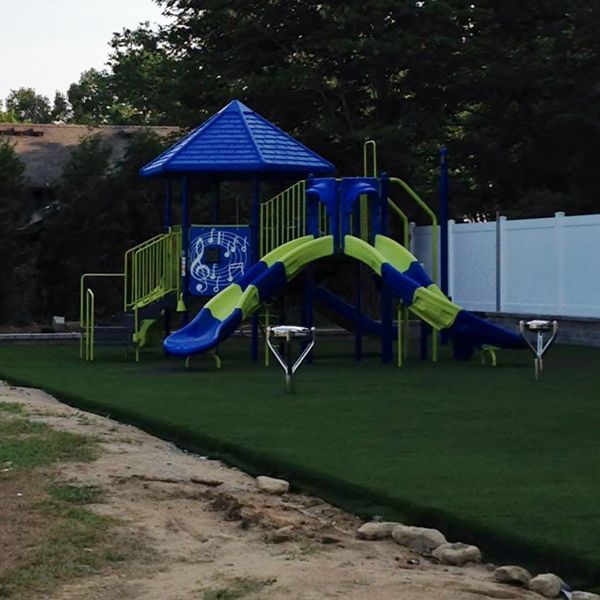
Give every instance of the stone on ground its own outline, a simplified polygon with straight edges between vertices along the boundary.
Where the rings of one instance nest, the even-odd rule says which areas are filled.
[[[289,491],[289,482],[281,479],[273,478],[266,476],[258,476],[256,479],[257,485],[260,490],[266,493],[277,495],[281,495]]]
[[[292,524],[287,526],[281,527],[273,531],[268,532],[265,536],[266,541],[277,544],[286,542],[292,540],[295,536],[295,528]]]
[[[600,595],[588,592],[580,591],[574,591],[571,596],[571,600],[600,600]]]
[[[526,587],[529,583],[532,577],[528,571],[520,566],[509,565],[507,566],[502,566],[495,569],[494,574],[495,578],[498,582],[511,584],[514,585],[520,585]]]
[[[399,523],[391,522],[369,522],[364,524],[357,530],[356,537],[363,540],[381,540],[390,538],[392,534],[392,529]]]
[[[478,547],[459,542],[457,543],[447,543],[439,546],[433,550],[432,555],[444,565],[462,566],[468,563],[480,563],[482,558],[481,552]]]
[[[560,577],[550,573],[536,575],[529,583],[529,589],[538,593],[548,598],[554,598],[558,596],[564,583]]]
[[[426,528],[401,525],[395,525],[392,530],[392,536],[396,543],[400,544],[420,553],[428,554],[441,545],[448,543],[445,537],[439,530]]]

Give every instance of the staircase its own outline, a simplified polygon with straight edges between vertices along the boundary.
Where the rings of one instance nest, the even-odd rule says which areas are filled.
[[[80,324],[81,332],[80,357],[88,362],[94,360],[94,349],[96,345],[117,345],[134,348],[137,362],[140,349],[148,342],[152,329],[165,311],[174,307],[181,293],[180,284],[181,231],[177,229],[173,229],[166,233],[158,235],[128,250],[124,257],[124,269],[122,273],[87,273],[82,276],[80,282]],[[123,313],[116,323],[101,325],[96,322],[96,297],[90,282],[103,278],[117,278],[123,280]]]

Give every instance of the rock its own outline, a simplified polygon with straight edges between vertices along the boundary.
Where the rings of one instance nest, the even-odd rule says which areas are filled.
[[[495,578],[498,582],[524,586],[525,588],[529,583],[532,576],[526,569],[518,566],[502,566],[495,569],[494,574]]]
[[[256,479],[257,485],[260,490],[266,493],[277,495],[283,494],[289,491],[289,482],[285,481],[285,480],[273,478],[265,476],[258,476]]]
[[[600,600],[600,595],[588,592],[580,591],[574,591],[571,596],[571,600]]]
[[[337,544],[341,542],[341,541],[338,537],[330,535],[323,535],[321,539],[321,543],[324,544]]]
[[[478,547],[458,542],[459,543],[447,543],[439,546],[433,550],[432,555],[444,565],[462,566],[471,562],[480,563],[482,558],[481,552]]]
[[[554,598],[558,596],[564,583],[560,577],[550,573],[536,575],[529,583],[529,589],[538,593],[548,598]]]
[[[294,537],[295,528],[292,524],[288,526],[285,526],[275,530],[267,533],[265,536],[266,541],[277,544],[286,542],[292,540]]]
[[[364,524],[357,530],[356,537],[363,540],[383,540],[391,537],[392,529],[399,523],[391,522],[369,522]]]
[[[407,547],[420,553],[429,553],[440,545],[448,543],[445,536],[437,530],[433,529],[418,527],[407,526],[399,524],[394,526],[392,530],[392,536],[396,543]]]

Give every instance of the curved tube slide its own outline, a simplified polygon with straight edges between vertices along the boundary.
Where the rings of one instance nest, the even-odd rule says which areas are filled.
[[[164,348],[169,354],[185,357],[203,352],[217,345],[232,334],[242,322],[253,314],[263,302],[281,293],[286,284],[294,278],[306,265],[319,259],[333,254],[333,236],[326,236],[315,239],[314,236],[304,236],[280,246],[265,256],[257,263],[237,282],[230,285],[210,300],[191,322],[165,339]]]
[[[280,246],[265,256],[237,282],[233,283],[209,301],[190,323],[166,338],[163,345],[169,354],[186,357],[212,348],[228,337],[266,301],[281,293],[284,287],[307,265],[334,252],[333,236],[318,237],[305,236]],[[376,236],[374,246],[354,236],[346,235],[344,239],[344,253],[366,264],[381,278],[415,315],[437,330],[445,330],[458,343],[470,348],[487,345],[502,348],[524,348],[525,344],[519,335],[488,322],[470,313],[448,299],[432,281],[415,257],[400,244],[383,235]]]
[[[437,330],[445,330],[457,342],[473,347],[492,346],[500,348],[523,349],[525,345],[521,337],[517,334],[489,322],[465,310],[447,298],[432,281],[416,258],[404,247],[386,236],[378,235],[373,246],[353,236],[347,235],[344,241],[344,252],[369,266],[402,300],[411,312]]]

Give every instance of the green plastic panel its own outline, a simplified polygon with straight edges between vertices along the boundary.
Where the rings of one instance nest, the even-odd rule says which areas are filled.
[[[433,327],[434,329],[438,330],[450,327],[454,322],[459,312],[462,310],[460,306],[452,302],[441,294],[424,287],[420,287],[415,292],[412,303],[409,307],[410,311]]]
[[[276,262],[282,259],[288,253],[302,246],[308,242],[314,239],[314,235],[308,235],[290,241],[276,248],[264,256],[260,261],[264,262],[269,268]]]
[[[403,246],[394,240],[384,235],[376,235],[375,240],[375,248],[385,259],[389,263],[397,270],[402,273],[408,270],[413,262],[417,262],[417,259]]]
[[[213,317],[220,320],[224,320],[229,315],[240,300],[243,294],[241,287],[237,284],[233,283],[224,289],[218,294],[208,301],[205,306],[211,313]]]
[[[333,255],[334,249],[334,243],[333,236],[329,235],[312,240],[293,250],[281,258],[281,262],[284,264],[287,280],[289,281],[298,274],[298,272],[308,264],[322,258]]]
[[[382,266],[386,261],[382,254],[375,249],[372,245],[352,235],[346,235],[344,239],[344,253],[349,256],[353,257],[369,266],[374,272],[381,276]]]

